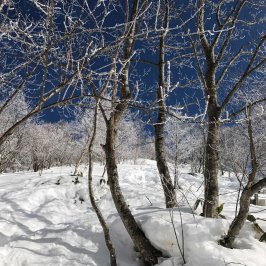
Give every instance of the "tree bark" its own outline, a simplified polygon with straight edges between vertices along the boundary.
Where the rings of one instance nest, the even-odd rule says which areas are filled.
[[[122,68],[120,81],[118,83],[118,77],[116,73],[116,62],[114,58],[113,63],[113,67],[112,71],[114,80],[113,84],[112,107],[112,111],[108,120],[104,110],[100,105],[106,124],[106,142],[103,147],[106,155],[106,167],[110,189],[115,206],[122,221],[134,244],[140,254],[145,265],[150,266],[158,263],[158,258],[162,255],[160,251],[153,247],[143,232],[139,227],[126,202],[122,193],[119,183],[119,178],[117,168],[115,148],[118,124],[121,118],[128,106],[128,102],[131,98],[131,94],[129,86],[129,75],[130,59],[132,55],[135,38],[136,23],[137,15],[139,11],[139,0],[134,0],[133,2],[131,14],[130,23],[126,23],[125,36],[126,36],[124,50],[124,61],[125,63]],[[117,103],[116,97],[117,91],[117,87],[120,82],[120,102]],[[126,17],[128,17],[128,13]]]
[[[135,246],[140,253],[145,265],[154,265],[158,263],[158,257],[162,256],[161,252],[154,248],[146,237],[143,232],[139,227],[132,214],[123,196],[119,183],[119,178],[118,174],[116,161],[115,156],[115,150],[116,128],[116,123],[114,123],[114,119],[110,118],[108,121],[106,136],[105,152],[106,154],[106,165],[108,177],[110,188],[115,205],[121,219],[127,231],[132,239]]]
[[[178,146],[177,148],[178,144],[176,139],[176,148],[175,155],[174,170],[174,189],[182,189],[179,183],[179,179],[178,166],[178,150],[177,152]]]
[[[239,234],[247,218],[249,212],[250,202],[251,197],[261,189],[261,188],[266,187],[266,178],[264,178],[256,183],[250,187],[250,186],[249,182],[247,185],[244,189],[241,195],[240,200],[240,208],[237,215],[230,226],[230,227],[227,234],[223,239],[219,241],[220,244],[228,248],[233,248],[234,242],[236,238]]]
[[[175,189],[174,188],[167,164],[165,156],[164,143],[164,128],[163,124],[159,122],[162,119],[158,117],[157,124],[155,127],[155,148],[157,167],[159,172],[160,178],[164,193],[165,199],[166,208],[172,208],[176,206],[177,204]]]
[[[220,240],[220,244],[224,246],[229,248],[233,248],[233,246],[235,239],[239,234],[245,222],[248,215],[251,197],[257,192],[260,187],[258,184],[263,183],[263,179],[258,182],[254,184],[254,182],[258,169],[258,165],[256,155],[256,151],[253,136],[252,122],[251,119],[252,113],[251,104],[247,109],[246,117],[248,122],[248,130],[249,146],[251,161],[251,171],[248,177],[248,181],[241,195],[240,200],[240,208],[237,215],[230,226],[227,234],[224,239]]]
[[[165,68],[165,38],[168,28],[169,10],[168,1],[166,0],[164,2],[164,7],[165,11],[163,21],[163,29],[160,33],[160,44],[159,69],[158,79],[159,81],[157,92],[158,108],[159,108],[158,112],[157,121],[155,127],[155,150],[157,165],[164,193],[165,198],[166,208],[174,208],[177,204],[176,195],[174,187],[169,171],[167,163],[165,154],[164,141],[164,127],[166,120],[166,114],[165,91],[165,78],[164,74]]]
[[[219,242],[224,246],[229,248],[233,248],[233,244],[235,240],[235,238],[239,235],[240,231],[244,224],[248,215],[250,203],[250,199],[252,195],[251,191],[246,186],[242,193],[240,199],[240,208],[238,214],[233,221],[231,225],[225,238]]]
[[[88,177],[89,195],[92,206],[95,211],[99,221],[103,229],[105,241],[107,247],[109,251],[110,257],[110,264],[111,266],[115,266],[117,265],[116,260],[116,253],[112,243],[109,231],[109,229],[101,212],[95,200],[95,199],[92,186],[92,175],[93,163],[92,159],[93,153],[93,147],[96,134],[97,124],[98,118],[97,120],[98,114],[98,100],[97,100],[94,117],[93,133],[91,139],[86,143],[86,147],[89,142],[89,166]]]
[[[214,115],[210,114],[208,129],[206,145],[205,150],[205,160],[204,171],[205,193],[205,197],[203,209],[204,216],[213,218],[217,216],[217,208],[219,204],[219,196],[218,198],[219,192],[218,178],[219,164],[219,131],[220,127],[217,114],[216,115],[214,111]]]
[[[220,12],[220,8],[216,9],[215,13],[220,29],[211,36],[207,34],[205,29],[206,17],[210,17],[215,14],[211,10],[212,2],[204,0],[198,0],[197,29],[198,39],[200,43],[202,52],[204,53],[204,62],[200,59],[201,57],[197,51],[196,45],[193,41],[193,38],[190,39],[198,68],[198,72],[200,80],[203,86],[206,99],[208,106],[207,110],[208,118],[208,131],[207,136],[205,166],[204,172],[205,184],[205,199],[203,212],[205,217],[213,217],[217,216],[216,208],[218,207],[218,193],[219,189],[218,184],[219,154],[219,119],[221,114],[232,99],[235,94],[241,87],[250,75],[266,63],[266,58],[259,59],[258,55],[266,40],[266,36],[262,35],[258,40],[258,42],[254,48],[249,59],[247,59],[247,64],[240,76],[231,77],[236,81],[229,91],[225,93],[221,86],[222,82],[231,71],[231,67],[240,57],[243,50],[241,49],[232,55],[229,61],[223,59],[228,52],[235,37],[234,33],[236,32],[238,19],[248,1],[239,1],[231,7],[230,15],[224,17],[221,21],[219,16],[223,17]],[[223,90],[225,95],[219,98],[225,98],[218,104],[217,100],[219,89],[221,96]],[[205,12],[209,13],[205,17]],[[224,29],[229,30],[225,32]]]

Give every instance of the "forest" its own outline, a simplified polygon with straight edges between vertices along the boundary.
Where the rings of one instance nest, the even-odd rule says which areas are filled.
[[[92,0],[2,0],[0,6],[0,211],[0,253],[5,265],[159,265],[163,266],[178,265],[198,266],[219,265],[265,265],[266,219],[266,90],[265,86],[266,40],[265,30],[266,0],[157,0]],[[98,256],[89,255],[92,249],[93,236],[100,231]],[[69,227],[77,243],[66,241]],[[64,230],[60,226],[64,223],[57,220],[70,222]],[[52,250],[47,255],[40,254],[42,249]],[[65,209],[65,217],[59,208],[62,203]],[[249,250],[249,255],[242,254],[239,250]],[[49,236],[50,230],[59,231]],[[47,213],[41,214],[42,209],[47,209]],[[22,249],[19,241],[25,241]],[[59,252],[60,244],[65,250]],[[82,254],[83,258],[72,254]],[[55,200],[54,206],[48,205]]]

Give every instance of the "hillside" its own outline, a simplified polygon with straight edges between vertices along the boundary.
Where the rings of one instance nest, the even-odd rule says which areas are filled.
[[[86,167],[83,167],[84,177],[79,177],[80,183],[74,184],[75,177],[71,176],[72,167],[57,167],[43,172],[40,177],[38,173],[28,172],[8,173],[0,175],[0,246],[1,266],[16,266],[59,265],[66,266],[95,265],[102,266],[109,265],[109,256],[103,237],[101,227],[88,199]],[[160,261],[162,266],[183,265],[173,228],[174,223],[177,237],[182,250],[181,216],[183,224],[184,246],[184,255],[187,266],[217,266],[232,265],[265,266],[265,242],[259,242],[251,223],[247,222],[236,242],[236,249],[231,250],[221,247],[217,243],[221,235],[225,233],[234,215],[238,186],[238,181],[232,177],[224,176],[220,177],[220,202],[225,203],[222,213],[227,219],[208,219],[200,216],[200,206],[193,215],[191,209],[197,199],[203,197],[203,176],[199,174],[191,175],[189,166],[179,166],[181,191],[177,191],[180,207],[170,211],[164,208],[164,202],[163,193],[157,172],[156,163],[152,161],[139,159],[135,165],[130,162],[118,165],[122,190],[129,206],[140,225],[153,244],[171,258]],[[103,166],[96,164],[93,171],[94,189],[98,203],[110,227],[112,240],[116,249],[118,264],[122,266],[137,266],[141,265],[132,243],[124,228],[112,202],[110,192],[106,186],[100,186],[99,181],[103,171]],[[251,213],[256,217],[264,220],[258,220],[259,225],[266,231],[265,212],[265,207],[251,205]]]

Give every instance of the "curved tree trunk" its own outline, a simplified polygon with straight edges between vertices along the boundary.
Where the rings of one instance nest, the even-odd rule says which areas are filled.
[[[220,244],[224,246],[229,248],[233,248],[233,244],[235,240],[235,238],[239,235],[240,231],[244,224],[247,218],[249,212],[250,200],[250,199],[252,195],[251,190],[246,187],[243,191],[240,198],[240,208],[238,214],[235,218],[230,226],[230,227],[226,236],[223,240],[220,241]]]
[[[145,265],[154,265],[158,263],[158,259],[162,254],[158,250],[154,248],[146,237],[143,232],[139,227],[132,214],[123,196],[119,183],[119,179],[115,155],[116,126],[113,119],[111,117],[107,124],[106,141],[105,147],[106,159],[106,164],[107,172],[110,188],[115,205],[118,212],[124,225],[132,240],[135,246],[140,253]]]
[[[103,229],[105,241],[107,247],[109,251],[110,257],[110,264],[111,266],[115,266],[117,265],[116,260],[116,255],[115,250],[112,243],[109,231],[109,229],[101,212],[95,200],[92,185],[92,175],[93,163],[92,159],[93,151],[93,147],[96,134],[97,124],[98,118],[97,120],[98,114],[98,100],[97,100],[94,117],[93,133],[91,139],[86,144],[90,143],[89,144],[89,162],[88,179],[89,195],[92,206],[95,211],[99,221]]]
[[[113,200],[119,215],[136,248],[139,251],[144,263],[149,266],[154,265],[158,263],[158,258],[162,255],[160,251],[153,247],[143,232],[139,227],[132,214],[123,196],[119,183],[119,178],[117,169],[115,147],[118,124],[123,114],[128,106],[128,102],[131,98],[131,94],[129,86],[129,75],[130,59],[133,53],[133,48],[135,40],[135,33],[137,21],[141,21],[137,16],[138,12],[140,12],[140,0],[134,0],[132,4],[130,23],[126,23],[124,36],[128,37],[124,40],[124,57],[122,61],[126,63],[122,66],[120,80],[118,80],[118,76],[116,72],[116,58],[113,59],[113,68],[111,72],[113,80],[112,111],[109,116],[110,116],[109,120],[102,106],[100,106],[106,125],[106,142],[103,146],[106,156],[106,166],[109,184]],[[120,84],[120,100],[117,102],[116,96],[119,82]],[[106,82],[106,89],[108,85],[108,81]],[[129,14],[127,13],[126,17],[129,18]],[[144,1],[146,5],[148,1]]]
[[[230,226],[230,227],[226,236],[218,242],[222,245],[229,248],[233,248],[233,245],[236,238],[239,234],[247,218],[249,212],[250,202],[251,197],[261,189],[265,187],[266,187],[266,178],[264,178],[259,181],[250,187],[250,186],[252,182],[247,184],[242,193],[240,199],[240,208],[237,215]],[[250,174],[249,177],[250,178],[252,174]]]
[[[247,218],[249,210],[250,202],[251,197],[256,193],[264,186],[266,182],[266,178],[261,180],[254,184],[254,182],[258,169],[258,165],[256,155],[256,151],[253,137],[252,120],[251,122],[252,112],[252,107],[248,106],[246,115],[248,130],[249,146],[251,165],[251,171],[248,177],[248,181],[241,195],[240,200],[240,208],[237,215],[230,226],[227,234],[224,239],[220,240],[220,244],[224,246],[229,248],[233,248],[233,246],[235,239],[239,234]]]

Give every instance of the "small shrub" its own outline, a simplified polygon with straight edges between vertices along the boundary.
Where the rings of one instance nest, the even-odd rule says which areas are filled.
[[[79,181],[78,177],[76,177],[75,180],[72,181],[75,185],[81,182]]]

